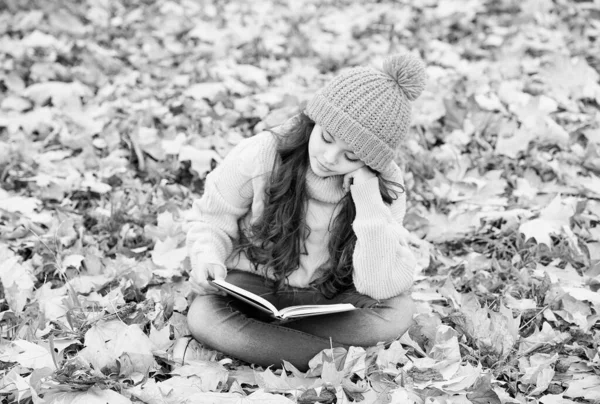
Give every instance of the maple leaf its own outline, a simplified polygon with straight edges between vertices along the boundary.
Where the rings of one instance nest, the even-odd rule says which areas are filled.
[[[32,216],[37,208],[42,202],[36,198],[32,198],[19,196],[15,196],[11,195],[6,191],[0,188],[0,208],[9,212],[19,212],[24,214],[28,216]]]
[[[174,139],[162,139],[162,148],[166,154],[174,155],[178,155],[182,146],[184,145],[187,139],[186,135],[183,133],[178,133]]]
[[[442,324],[437,327],[434,341],[427,357],[423,358],[411,358],[411,363],[414,367],[410,369],[409,373],[415,382],[415,386],[422,389],[426,387],[435,386],[442,389],[446,384],[453,384],[458,381],[464,379],[463,374],[456,380],[455,376],[459,370],[461,358],[457,335],[457,332],[448,326]]]
[[[242,396],[238,393],[195,393],[184,398],[190,402],[222,404],[260,404],[264,403],[271,404],[294,404],[294,401],[282,395],[270,393],[260,389],[247,396]]]
[[[474,404],[501,404],[500,398],[498,396],[491,388],[491,374],[487,373],[479,378],[473,387],[472,386],[471,392],[467,393],[467,397],[470,402]]]
[[[429,353],[430,357],[436,360],[434,368],[438,370],[447,381],[458,369],[461,358],[456,331],[450,327],[445,325],[439,325],[436,331],[435,339],[432,347]]]
[[[265,371],[261,372],[254,371],[254,377],[257,385],[261,388],[268,392],[281,392],[292,393],[297,391],[300,389],[305,389],[315,388],[322,385],[324,381],[318,378],[288,377],[286,372],[282,372],[280,376],[276,376],[270,369],[266,369]]]
[[[18,313],[22,312],[28,300],[33,297],[34,277],[30,262],[20,263],[21,259],[13,254],[7,247],[0,245],[0,278],[6,299],[11,309]]]
[[[468,234],[473,232],[477,227],[479,223],[473,211],[460,212],[454,211],[447,215],[434,211],[432,211],[427,217],[429,224],[426,237],[429,241],[441,243],[445,241],[454,240],[463,237]]]
[[[197,173],[200,178],[203,178],[213,169],[214,165],[220,163],[223,159],[215,150],[205,150],[197,149],[192,146],[182,146],[179,155],[179,161],[190,161],[192,165],[192,169]]]
[[[401,387],[393,390],[390,399],[390,403],[416,404],[421,402],[421,398],[416,394],[405,388]]]
[[[539,398],[539,401],[543,404],[576,404],[576,402],[568,399],[564,397],[564,393],[556,395],[555,394],[551,394],[545,395]]]
[[[548,67],[541,71],[540,76],[549,87],[552,94],[556,97],[558,101],[564,102],[570,98],[576,99],[587,98],[594,99],[600,102],[600,86],[598,85],[599,75],[594,69],[589,66],[584,58],[572,59],[562,55],[557,55],[553,59]]]
[[[516,299],[510,295],[506,295],[503,299],[506,307],[520,311],[523,311],[537,308],[536,302],[532,299]]]
[[[51,100],[54,106],[58,108],[73,108],[78,110],[82,107],[81,97],[89,98],[93,94],[91,89],[84,85],[78,82],[67,83],[65,82],[54,82],[50,81],[43,83],[36,83],[26,88],[23,95],[29,98],[39,105],[42,105]]]
[[[536,395],[541,393],[546,390],[555,373],[554,370],[550,366],[555,364],[558,358],[558,354],[549,355],[549,354],[536,353],[529,357],[523,357],[519,359],[519,368],[523,375],[520,380],[526,384],[533,384],[537,387],[529,394]]]
[[[549,115],[558,110],[558,105],[556,101],[544,95],[532,96],[525,94],[524,98],[512,108],[512,112],[516,115],[525,128],[534,131],[536,125],[549,117]],[[527,101],[524,103],[521,101]]]
[[[554,310],[554,313],[558,315],[567,321],[574,324],[587,331],[589,324],[588,326],[587,318],[592,315],[592,311],[589,305],[575,298],[569,294],[567,294],[560,299],[562,310]]]
[[[108,403],[115,404],[131,404],[130,400],[124,396],[114,391],[105,389],[101,389],[97,387],[93,387],[88,390],[81,392],[52,392],[44,394],[44,402],[59,404],[104,404]]]
[[[325,349],[315,355],[309,362],[309,369],[305,376],[314,377],[320,376],[325,362],[334,362],[336,365],[336,369],[341,369],[345,360],[347,352],[346,348],[340,347],[336,347],[332,349]]]
[[[383,347],[378,351],[377,356],[376,362],[377,366],[381,369],[396,369],[397,364],[405,364],[409,360],[406,355],[407,351],[402,347],[399,341],[393,341],[387,349],[383,349]]]
[[[266,87],[268,84],[268,73],[264,70],[258,67],[252,65],[246,64],[236,64],[232,66],[232,70],[233,70],[238,79],[247,84],[257,87]]]
[[[519,328],[521,320],[521,313],[515,319],[513,316],[512,310],[506,306],[505,307],[502,303],[499,308],[499,313],[506,319],[507,325],[507,330],[511,337],[513,341],[517,341],[519,337]]]
[[[20,112],[23,112],[30,109],[32,106],[32,102],[25,98],[16,96],[9,96],[4,99],[0,104],[0,108],[6,110],[12,110]]]
[[[152,344],[152,351],[155,355],[166,352],[175,342],[171,339],[171,327],[168,325],[164,326],[160,331],[151,322],[150,329],[149,338]]]
[[[543,95],[534,97],[507,86],[502,88],[504,92],[505,101],[509,103],[510,109],[518,118],[522,125],[518,129],[512,121],[499,129],[499,135],[496,146],[496,152],[516,159],[519,153],[527,150],[530,142],[535,141],[539,144],[555,144],[567,148],[569,141],[569,134],[553,120],[550,114],[558,110],[558,104],[552,99]]]
[[[429,386],[448,393],[459,393],[465,391],[475,384],[482,373],[482,368],[480,364],[476,367],[468,364],[461,365],[456,373],[448,380],[433,383]]]
[[[112,187],[108,184],[99,180],[95,174],[87,171],[83,174],[83,178],[79,186],[79,189],[87,191],[91,191],[100,194],[105,194],[111,191]]]
[[[129,360],[131,365],[130,372],[139,372],[145,375],[150,370],[156,366],[152,352],[152,344],[148,337],[142,332],[139,326],[135,325],[127,325],[117,319],[110,321],[101,321],[95,324],[86,332],[84,344],[85,348],[79,352],[79,356],[83,358],[93,365],[96,373],[105,368],[116,369],[118,366],[118,361]]]
[[[82,37],[85,33],[89,31],[90,27],[86,25],[84,25],[80,19],[66,10],[55,10],[47,16],[51,25],[61,31],[66,32],[77,37]]]
[[[152,268],[154,267],[149,260],[138,260],[124,256],[124,255],[117,254],[116,258],[110,261],[104,260],[106,264],[105,270],[107,273],[114,274],[115,277],[123,277],[130,280],[140,289],[146,287],[152,278]]]
[[[176,248],[180,244],[179,237],[175,238],[171,237],[166,237],[164,241],[158,240],[155,245],[154,249],[152,252],[152,259],[155,264],[171,271],[173,271],[181,267],[181,263],[187,256],[187,249],[183,247]]]
[[[14,340],[0,353],[0,361],[9,362],[17,362],[23,367],[35,369],[48,368],[54,369],[56,367],[50,351],[39,345],[25,340]]]
[[[177,368],[172,371],[171,374],[180,376],[183,378],[192,378],[192,384],[199,387],[201,392],[219,391],[224,387],[228,379],[228,371],[220,364],[216,362],[193,360],[189,360],[186,365]],[[201,380],[196,380],[198,378]],[[163,386],[167,384],[166,382]]]
[[[160,240],[163,241],[168,237],[176,238],[184,236],[181,222],[176,220],[172,212],[167,211],[160,213],[157,217],[157,226],[149,225],[145,225],[144,229],[146,236],[150,238],[154,241]]]
[[[158,402],[163,402],[167,399],[171,402],[182,402],[189,401],[193,402],[190,397],[195,396],[199,402],[204,402],[198,397],[210,398],[229,398],[226,393],[221,393],[217,395],[211,394],[201,394],[208,393],[208,388],[215,389],[222,382],[227,380],[227,371],[223,368],[217,369],[220,365],[212,361],[212,370],[205,366],[206,375],[202,372],[198,374],[189,374],[189,376],[182,376],[176,375],[167,380],[157,383],[142,386],[142,390],[133,390],[134,394],[147,402],[151,395]],[[183,374],[193,373],[193,369],[189,367],[184,367]],[[211,367],[211,362],[206,365]],[[204,376],[206,380],[202,380]],[[202,368],[197,369],[202,371]]]
[[[551,235],[559,235],[564,233],[563,227],[570,228],[570,218],[574,215],[576,200],[573,198],[568,198],[562,199],[558,194],[545,208],[541,210],[539,217],[525,222],[520,225],[519,231],[523,233],[527,239],[534,238],[537,243],[552,246]]]
[[[19,402],[33,396],[34,402],[39,399],[31,383],[31,375],[24,377],[20,376],[23,369],[18,366],[14,366],[0,381],[0,394],[4,396],[8,396],[8,399],[12,402]]]
[[[162,139],[159,137],[157,128],[142,127],[138,127],[137,131],[133,131],[130,135],[132,138],[132,140],[136,142],[142,150],[153,158],[157,160],[164,160],[166,156],[165,150],[163,148],[162,143]]]
[[[469,337],[473,338],[477,347],[485,354],[491,353],[499,358],[506,356],[511,350],[516,341],[514,329],[515,325],[511,314],[506,313],[507,317],[502,313],[493,312],[479,304],[475,295],[471,294],[461,295],[460,303],[458,302],[461,315],[456,319],[456,324],[460,326]]]
[[[55,321],[62,319],[61,321],[66,323],[66,318],[65,318],[68,308],[65,302],[67,295],[67,288],[63,287],[52,289],[52,285],[49,283],[45,283],[35,291],[36,300],[40,307],[40,309],[47,321]]]
[[[578,287],[573,287],[567,286],[562,289],[573,297],[578,300],[583,301],[587,301],[595,305],[600,305],[600,295],[596,292],[593,291],[588,288]]]
[[[211,360],[211,358],[206,356],[205,347],[189,335],[189,330],[187,330],[186,335],[180,335],[173,344],[171,351],[171,356],[173,361],[184,366],[187,360]],[[159,302],[161,298],[155,298],[148,296],[149,299]],[[160,310],[162,310],[162,305],[158,305]],[[154,313],[151,317],[157,316]]]
[[[567,341],[570,337],[569,333],[556,331],[545,321],[542,326],[541,330],[537,330],[530,336],[526,338],[522,338],[519,345],[519,354],[524,355],[546,344],[551,345],[555,345]]]
[[[363,347],[350,346],[343,360],[343,365],[341,371],[346,376],[350,376],[355,374],[364,379],[365,377],[367,353]]]
[[[191,86],[185,91],[185,95],[193,98],[199,100],[206,99],[210,101],[215,101],[219,97],[223,97],[226,93],[227,90],[224,84],[220,82],[207,82],[203,83],[198,83]]]
[[[536,138],[535,134],[531,131],[523,128],[515,128],[515,130],[508,133],[503,133],[499,134],[495,147],[495,150],[498,154],[513,158],[517,158],[519,154],[527,150],[530,142]]]
[[[84,294],[88,294],[113,280],[113,276],[108,274],[98,275],[90,275],[82,274],[73,278],[66,283],[71,287],[78,293]]]
[[[465,202],[486,206],[493,205],[504,206],[507,202],[507,198],[499,196],[505,193],[507,181],[501,177],[503,173],[501,170],[488,170],[482,177],[476,172],[467,172],[463,181],[468,181],[477,185],[477,192],[469,198],[464,199]]]
[[[560,260],[556,260],[546,265],[537,262],[533,275],[540,278],[547,276],[553,284],[557,284],[564,288],[565,287],[573,287],[578,288],[583,286],[586,282],[586,278],[580,275],[571,264],[567,264],[564,268],[557,266]]]
[[[583,398],[587,400],[600,400],[600,376],[585,374],[576,374],[569,383],[569,387],[564,393],[565,396],[575,398]]]

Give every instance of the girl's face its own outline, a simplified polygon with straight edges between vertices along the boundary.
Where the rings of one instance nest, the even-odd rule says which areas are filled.
[[[321,177],[326,177],[338,175],[344,175],[359,169],[365,165],[352,151],[346,142],[333,136],[325,131],[316,123],[310,135],[308,146],[310,164],[314,173]]]

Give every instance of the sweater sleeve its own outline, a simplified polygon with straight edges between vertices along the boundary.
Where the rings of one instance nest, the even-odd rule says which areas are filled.
[[[232,251],[233,243],[239,236],[238,220],[249,211],[254,196],[253,181],[254,176],[262,174],[260,169],[266,164],[265,158],[268,150],[270,133],[264,133],[244,140],[231,150],[219,166],[206,176],[205,187],[202,197],[194,202],[192,207],[191,222],[186,239],[186,244],[190,257],[195,256],[202,262],[216,264],[225,267],[225,262]]]
[[[416,266],[416,260],[409,248],[402,240],[406,240],[405,235],[407,231],[402,225],[406,207],[405,193],[398,194],[398,198],[389,205],[385,204],[381,196],[377,178],[373,178],[361,184],[351,186],[351,191],[356,209],[356,215],[353,225],[357,240],[353,256],[353,263],[354,267],[353,278],[357,291],[377,299],[385,299],[396,296],[409,289],[413,282],[414,271]]]

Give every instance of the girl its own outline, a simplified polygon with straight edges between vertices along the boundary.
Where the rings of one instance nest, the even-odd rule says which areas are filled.
[[[234,357],[263,366],[278,365],[286,359],[302,371],[308,370],[308,361],[320,351],[335,346],[371,346],[400,337],[411,324],[415,306],[406,292],[412,284],[415,259],[407,245],[407,233],[402,224],[406,204],[400,169],[392,159],[410,124],[410,104],[424,89],[425,78],[423,62],[411,55],[399,55],[385,59],[383,71],[367,67],[352,68],[337,76],[310,100],[305,111],[275,132],[264,132],[240,142],[207,178],[203,197],[193,204],[194,220],[186,237],[192,268],[189,281],[199,294],[189,309],[188,322],[192,335],[200,342]],[[281,323],[274,322],[248,304],[220,293],[208,280],[223,278],[268,300],[278,308],[303,304],[352,303],[360,309],[348,312],[303,318]]]

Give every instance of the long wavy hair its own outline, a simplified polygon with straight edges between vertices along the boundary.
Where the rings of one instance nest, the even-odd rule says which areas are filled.
[[[300,266],[300,255],[306,252],[304,243],[311,232],[305,221],[305,214],[307,202],[306,177],[309,164],[308,142],[315,123],[303,113],[295,117],[286,133],[277,134],[277,156],[270,178],[270,182],[265,191],[264,211],[258,219],[242,233],[236,247],[237,252],[243,251],[258,271],[261,265],[265,272],[270,269],[275,281],[275,290],[286,286],[287,277]],[[332,219],[329,225],[330,236],[328,246],[329,260],[318,269],[323,274],[311,283],[311,287],[315,288],[328,298],[332,298],[340,293],[354,288],[352,276],[353,267],[352,258],[356,242],[356,236],[352,228],[356,213],[355,207],[350,191],[339,202],[338,214]],[[384,202],[389,205],[398,197],[398,189],[404,192],[402,185],[378,176],[380,193]]]

